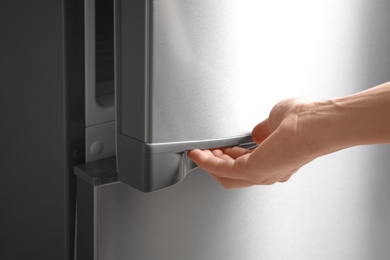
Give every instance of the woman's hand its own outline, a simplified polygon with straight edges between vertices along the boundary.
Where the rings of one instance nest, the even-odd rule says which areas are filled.
[[[269,117],[254,128],[252,132],[252,138],[258,145],[257,149],[249,150],[238,147],[232,147],[208,150],[193,150],[188,153],[188,157],[192,160],[199,166],[207,171],[222,185],[227,188],[238,188],[263,184],[273,184],[277,182],[285,182],[301,167],[315,158],[305,135],[304,127],[306,119],[309,119],[304,112],[310,103],[307,100],[295,98],[283,101],[277,104],[272,110]]]

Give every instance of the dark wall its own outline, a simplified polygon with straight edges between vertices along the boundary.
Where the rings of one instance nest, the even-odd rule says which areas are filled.
[[[82,144],[83,106],[83,94],[82,11],[82,1],[36,0],[0,1],[0,152],[0,242],[0,259],[72,259],[74,220],[74,180],[71,169],[72,165],[83,160]]]

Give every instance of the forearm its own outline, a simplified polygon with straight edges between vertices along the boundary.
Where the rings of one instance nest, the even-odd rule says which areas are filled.
[[[307,109],[302,111],[306,140],[314,153],[321,155],[357,145],[390,143],[390,82],[353,95],[339,98],[330,99],[310,104]]]

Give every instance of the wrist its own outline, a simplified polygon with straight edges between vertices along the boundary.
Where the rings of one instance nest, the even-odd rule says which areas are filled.
[[[377,87],[349,96],[308,103],[302,109],[300,115],[304,132],[304,138],[311,152],[317,156],[327,154],[342,149],[358,145],[390,143],[390,122],[389,118],[390,112],[390,84],[386,83]]]
[[[352,127],[349,123],[344,121],[346,117],[342,111],[343,110],[338,103],[338,102],[332,99],[331,99],[309,103],[303,108],[301,114],[304,139],[311,153],[315,157],[320,156],[334,152],[338,150],[354,146],[354,143],[346,137]]]

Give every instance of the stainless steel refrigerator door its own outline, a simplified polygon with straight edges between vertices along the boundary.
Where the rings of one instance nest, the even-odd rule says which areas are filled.
[[[390,63],[389,19],[386,14],[390,4],[386,1],[310,1],[208,0],[117,0],[116,5],[118,147],[118,168],[120,181],[144,191],[152,191],[167,187],[182,179],[186,172],[182,170],[191,167],[182,167],[185,150],[239,144],[243,136],[250,135],[251,129],[267,116],[273,105],[282,99],[295,96],[305,96],[318,99],[349,94],[388,80]]]

